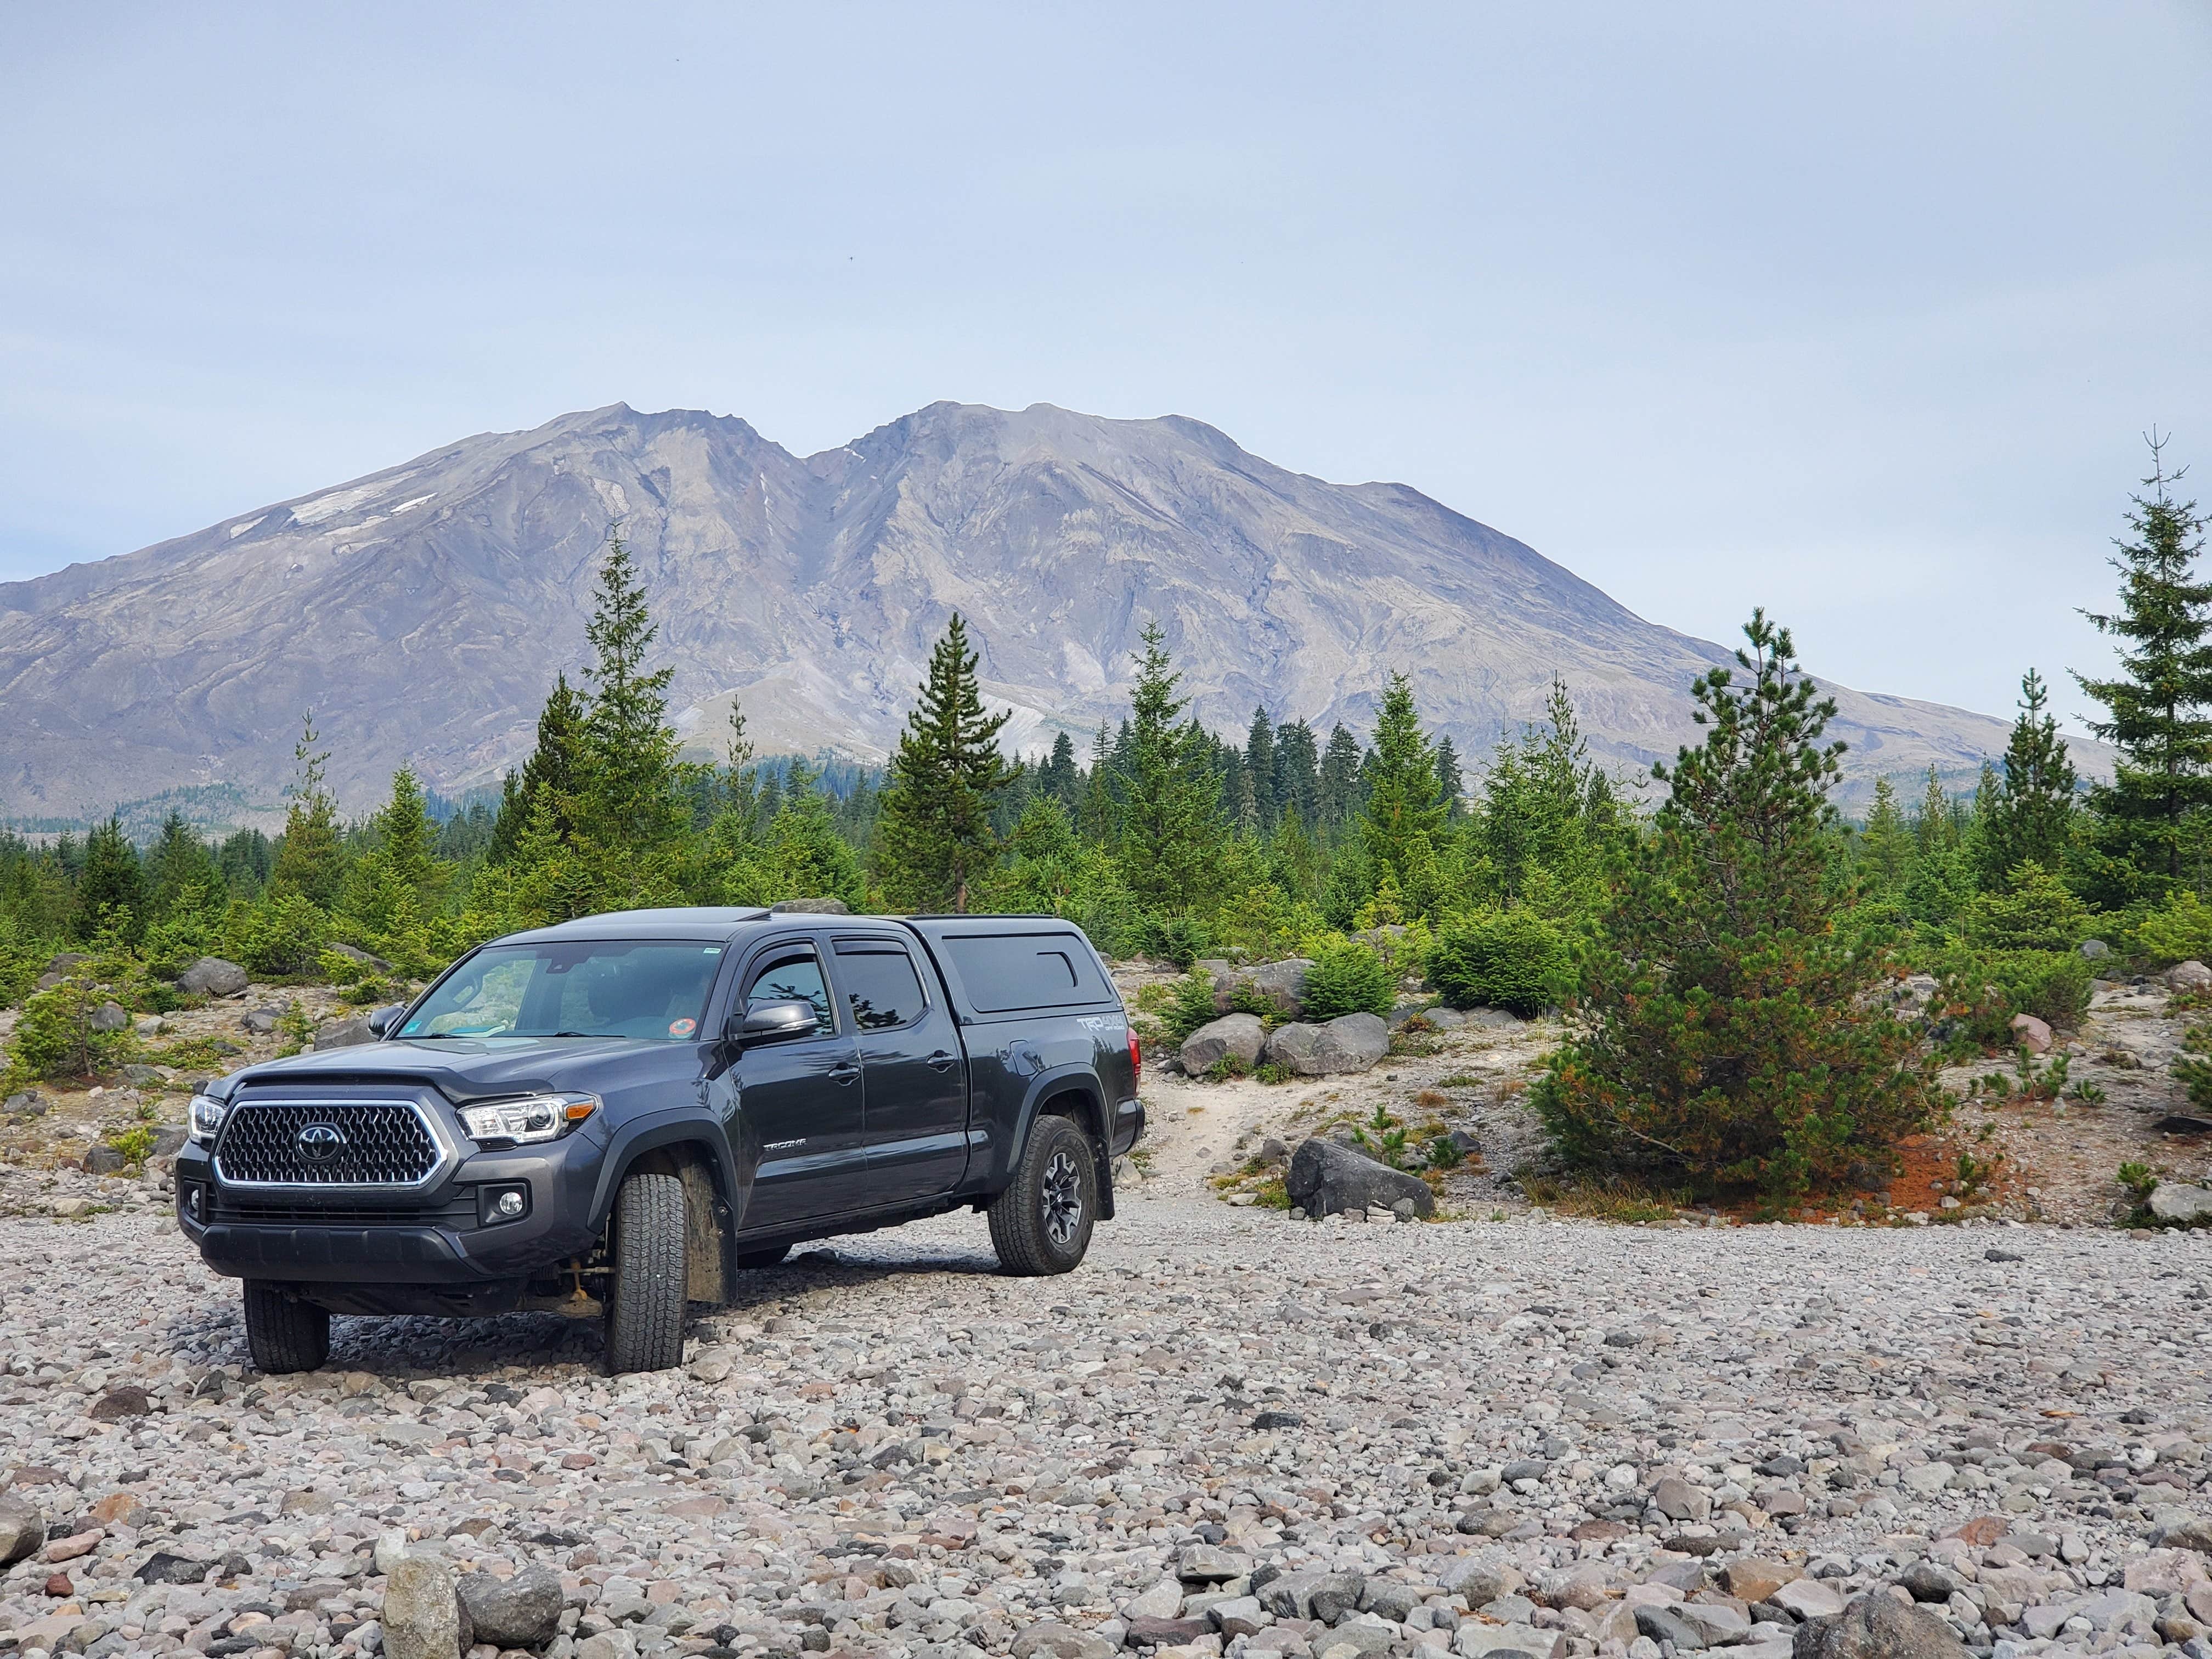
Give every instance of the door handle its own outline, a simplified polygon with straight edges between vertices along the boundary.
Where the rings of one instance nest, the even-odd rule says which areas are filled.
[[[850,1062],[845,1062],[831,1067],[826,1075],[842,1085],[848,1085],[860,1077],[860,1066]]]
[[[955,1063],[955,1057],[941,1048],[930,1055],[926,1062],[931,1069],[940,1073],[950,1069]]]

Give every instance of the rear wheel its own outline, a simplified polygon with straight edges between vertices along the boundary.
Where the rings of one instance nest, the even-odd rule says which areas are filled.
[[[669,1369],[680,1364],[686,1302],[685,1201],[681,1179],[673,1175],[640,1172],[625,1179],[616,1199],[611,1247],[605,1343],[608,1370],[617,1374]]]
[[[750,1271],[770,1268],[779,1265],[787,1258],[792,1246],[787,1244],[774,1247],[740,1252],[736,1258],[739,1269]]]
[[[255,1366],[264,1374],[277,1375],[315,1370],[325,1364],[330,1352],[330,1315],[326,1310],[291,1297],[279,1285],[249,1279],[242,1287],[249,1349]]]
[[[992,1242],[1004,1271],[1015,1276],[1042,1276],[1066,1273],[1080,1264],[1087,1250],[1097,1203],[1097,1171],[1092,1149],[1079,1127],[1065,1117],[1046,1116],[1036,1121],[1008,1187],[991,1203],[988,1212]]]

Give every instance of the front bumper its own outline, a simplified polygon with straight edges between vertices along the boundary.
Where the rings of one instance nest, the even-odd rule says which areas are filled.
[[[353,1193],[343,1188],[237,1188],[221,1182],[206,1149],[191,1143],[179,1152],[175,1172],[179,1225],[212,1270],[225,1276],[304,1285],[480,1287],[520,1284],[591,1249],[598,1235],[588,1221],[604,1146],[587,1126],[548,1146],[469,1152],[431,1188],[402,1196]],[[490,1202],[508,1191],[523,1197],[523,1214],[512,1219],[499,1216]]]

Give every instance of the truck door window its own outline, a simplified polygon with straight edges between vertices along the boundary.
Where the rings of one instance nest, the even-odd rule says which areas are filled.
[[[919,979],[910,957],[901,950],[855,950],[840,944],[836,952],[839,976],[858,1028],[864,1031],[885,1030],[912,1024],[924,1013],[926,1004]]]
[[[764,1003],[787,1000],[805,1000],[814,1006],[818,1024],[825,1030],[834,1029],[830,999],[819,962],[811,948],[799,947],[775,953],[755,969],[746,990],[744,1006],[748,1011]]]

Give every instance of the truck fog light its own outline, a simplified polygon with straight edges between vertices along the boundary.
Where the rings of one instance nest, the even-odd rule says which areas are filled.
[[[518,1217],[523,1212],[524,1201],[520,1193],[511,1190],[500,1194],[495,1207],[500,1215],[509,1218]]]
[[[478,1188],[478,1225],[495,1226],[522,1218],[530,1210],[527,1189],[520,1185]]]

